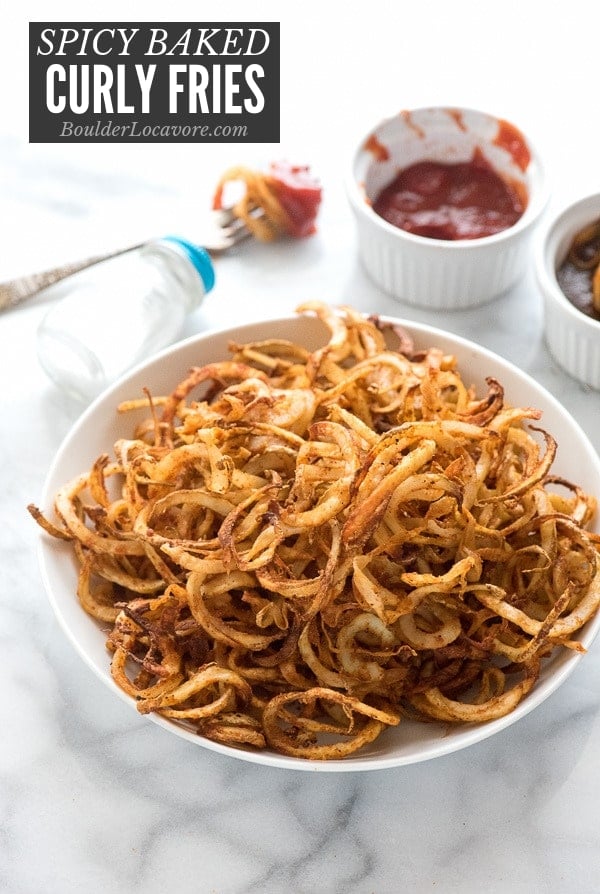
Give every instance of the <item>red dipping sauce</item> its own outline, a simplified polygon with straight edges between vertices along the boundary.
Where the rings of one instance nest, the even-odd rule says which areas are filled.
[[[269,174],[272,185],[282,206],[286,212],[289,220],[288,235],[299,238],[313,234],[316,230],[316,219],[322,196],[322,192],[320,184],[311,174],[308,166],[292,165],[286,162],[275,162],[270,165]]]
[[[462,163],[448,163],[425,161],[414,164],[400,171],[396,177],[376,198],[372,206],[374,211],[391,224],[410,233],[434,239],[447,240],[477,239],[498,233],[514,225],[524,213],[527,201],[523,190],[503,180],[479,152],[471,161]]]

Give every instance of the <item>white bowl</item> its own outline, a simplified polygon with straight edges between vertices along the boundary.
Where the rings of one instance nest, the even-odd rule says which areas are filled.
[[[169,392],[193,365],[213,362],[227,357],[227,344],[274,337],[291,339],[313,350],[323,344],[326,334],[323,324],[311,317],[295,317],[247,325],[194,337],[176,345],[136,368],[102,395],[85,412],[63,442],[47,476],[41,505],[49,514],[58,488],[81,472],[87,470],[101,452],[110,452],[116,439],[130,436],[135,423],[148,413],[118,415],[114,409],[120,401],[140,396],[145,386],[155,395]],[[500,719],[473,726],[454,726],[449,729],[445,724],[404,721],[397,727],[386,730],[373,744],[341,761],[314,761],[284,756],[268,751],[245,751],[211,741],[156,715],[144,715],[146,719],[195,745],[243,760],[281,768],[321,772],[377,770],[424,761],[470,746],[510,726],[537,706],[559,687],[581,660],[581,654],[564,648],[547,662],[535,687],[511,714]],[[583,486],[589,492],[600,496],[600,459],[583,432],[559,402],[532,379],[505,360],[475,344],[429,326],[398,320],[412,335],[417,349],[435,345],[457,357],[464,380],[486,394],[485,376],[493,376],[503,384],[509,403],[537,407],[543,411],[541,425],[559,438],[559,448],[554,470],[560,475]],[[131,698],[115,685],[110,674],[105,632],[82,610],[76,596],[77,568],[70,546],[41,532],[39,554],[43,578],[56,616],[75,649],[98,677],[140,717]],[[581,630],[578,638],[588,648],[600,627],[600,614]]]
[[[538,245],[536,256],[536,273],[544,304],[545,336],[550,351],[559,364],[572,376],[587,386],[600,390],[600,321],[593,319],[576,308],[564,294],[557,280],[557,270],[567,256],[573,237],[587,225],[600,217],[600,194],[594,194],[579,200],[562,211],[554,220],[550,221]]]
[[[446,108],[426,108],[400,113],[380,123],[363,139],[354,155],[347,183],[347,191],[357,224],[359,253],[366,270],[378,285],[395,298],[412,305],[450,310],[482,305],[512,287],[525,272],[529,259],[530,236],[547,203],[546,182],[539,155],[528,140],[512,125],[486,113],[466,109]],[[526,191],[528,202],[525,212],[514,225],[503,231],[487,237],[452,241],[428,238],[409,233],[387,222],[373,210],[372,203],[382,189],[391,182],[401,169],[424,160],[454,163],[470,161],[476,149],[480,151],[498,174]]]

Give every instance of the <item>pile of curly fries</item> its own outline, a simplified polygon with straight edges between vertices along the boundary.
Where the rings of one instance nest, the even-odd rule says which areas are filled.
[[[107,629],[113,680],[136,701],[140,713],[156,712],[223,744],[319,760],[338,759],[357,751],[406,718],[453,723],[488,721],[510,713],[536,684],[542,661],[560,648],[584,650],[574,635],[596,613],[600,601],[599,536],[585,530],[595,511],[596,499],[550,472],[557,447],[551,435],[534,426],[542,414],[536,409],[507,406],[500,382],[488,378],[488,394],[478,396],[461,378],[454,358],[433,347],[417,353],[406,333],[347,307],[336,309],[311,301],[297,310],[320,317],[330,338],[314,353],[283,339],[230,346],[231,358],[192,369],[169,395],[145,397],[120,406],[121,413],[147,406],[147,419],[131,434],[56,494],[54,522],[32,505],[30,511],[47,532],[71,542],[79,563],[78,597],[84,609]]]

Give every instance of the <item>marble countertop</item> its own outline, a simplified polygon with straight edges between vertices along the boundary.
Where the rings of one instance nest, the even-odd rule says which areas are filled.
[[[370,773],[301,773],[246,763],[191,745],[149,722],[105,688],[76,654],[53,616],[37,564],[38,531],[24,507],[39,500],[50,462],[82,409],[67,403],[45,377],[36,359],[35,330],[51,299],[43,295],[0,315],[0,458],[3,471],[0,507],[0,621],[2,688],[0,755],[0,891],[10,894],[158,894],[167,891],[213,894],[390,894],[397,891],[514,894],[600,891],[600,645],[595,644],[563,686],[531,714],[488,740],[434,761]],[[0,278],[26,273],[127,241],[170,231],[198,239],[202,212],[217,176],[231,163],[263,164],[276,156],[309,162],[322,179],[325,197],[316,237],[291,245],[247,245],[217,262],[218,287],[188,319],[183,335],[286,313],[309,297],[429,323],[487,346],[533,376],[565,405],[595,445],[600,445],[600,396],[567,376],[550,357],[544,341],[541,301],[532,266],[516,288],[486,307],[453,313],[432,312],[400,304],[376,289],[359,266],[353,222],[344,193],[342,162],[354,140],[374,120],[399,108],[446,102],[491,110],[527,128],[546,161],[553,191],[548,213],[586,192],[600,191],[597,114],[588,110],[597,59],[593,28],[575,32],[576,23],[589,21],[585,2],[569,3],[570,19],[546,9],[543,23],[528,3],[506,3],[502,19],[491,25],[488,5],[462,0],[408,7],[372,0],[368,24],[360,14],[342,23],[313,0],[305,0],[302,15],[269,2],[254,5],[253,19],[282,21],[282,145],[50,146],[27,144],[25,85],[6,88],[8,68],[27,65],[26,20],[82,20],[79,7],[63,0],[48,10],[39,3],[27,3],[0,35],[4,116],[0,131],[1,236]],[[145,20],[194,20],[209,13],[185,0],[174,15],[155,2],[144,4]],[[138,10],[110,1],[102,9],[103,20],[133,20]],[[227,4],[230,21],[250,20],[247,4]],[[223,9],[213,2],[210,17],[219,18]]]

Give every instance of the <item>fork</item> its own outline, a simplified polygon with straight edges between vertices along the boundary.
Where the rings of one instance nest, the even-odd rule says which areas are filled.
[[[147,244],[149,240],[138,243],[73,262],[66,263],[56,267],[39,272],[22,276],[0,283],[0,311],[14,306],[78,272],[93,266],[101,262],[138,249]],[[213,211],[209,217],[210,231],[202,241],[202,246],[213,257],[218,256],[251,235],[245,224],[236,216],[230,207]]]

